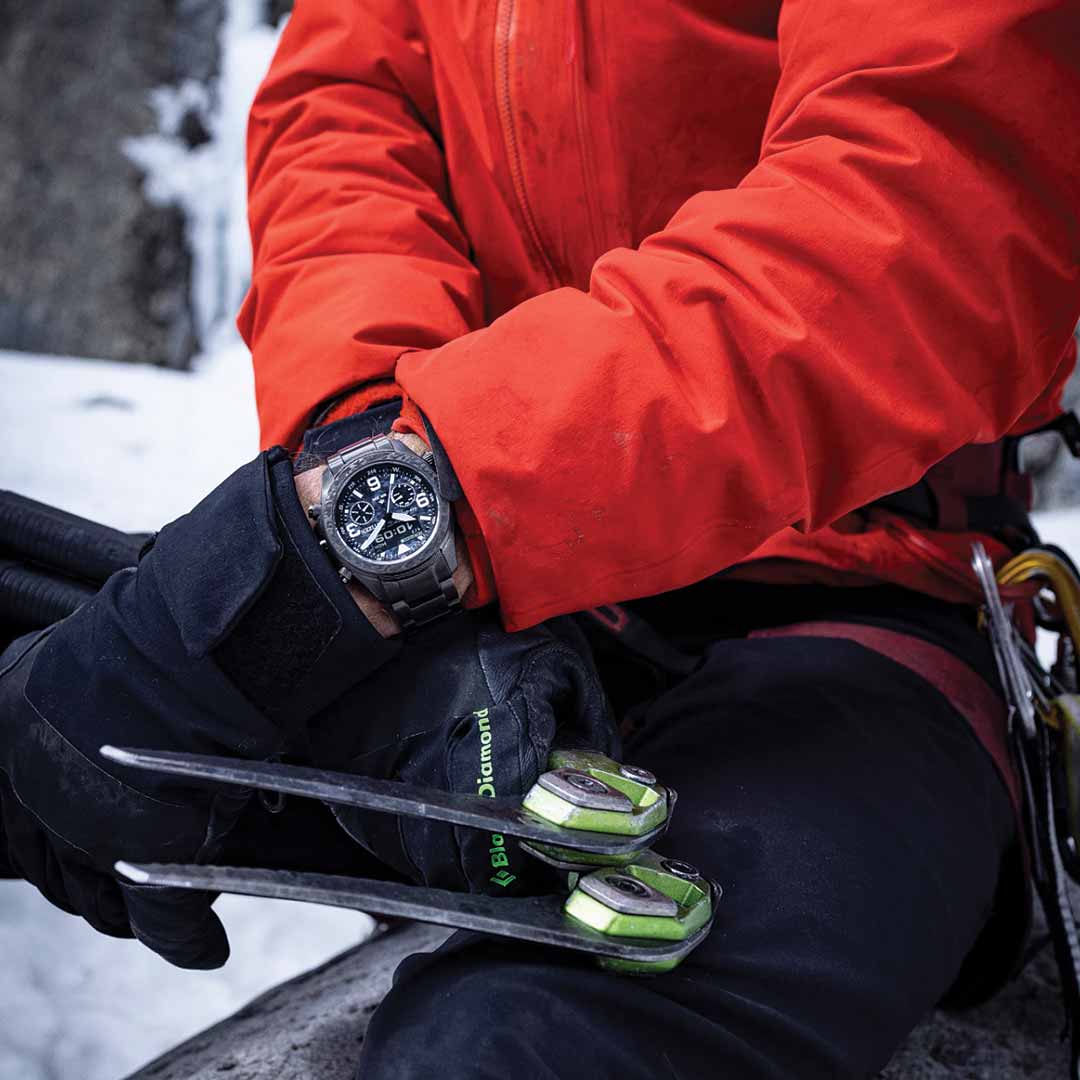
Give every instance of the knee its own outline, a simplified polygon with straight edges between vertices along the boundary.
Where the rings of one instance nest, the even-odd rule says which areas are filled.
[[[436,1076],[443,1080],[496,1077],[502,1080],[536,1051],[529,1046],[529,1030],[538,1020],[533,1011],[536,1003],[529,990],[531,982],[530,965],[490,955],[490,948],[481,947],[410,957],[398,968],[392,988],[373,1016],[364,1041],[358,1080],[397,1080]]]

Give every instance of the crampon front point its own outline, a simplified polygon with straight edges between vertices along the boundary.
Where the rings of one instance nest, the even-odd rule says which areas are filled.
[[[259,790],[316,798],[325,802],[497,832],[521,840],[523,851],[568,872],[569,896],[491,897],[407,884],[302,872],[195,865],[117,863],[117,872],[137,883],[296,900],[410,919],[568,949],[594,956],[603,967],[623,973],[655,974],[675,968],[709,933],[722,890],[687,863],[666,858],[648,850],[667,828],[676,796],[645,769],[624,766],[597,751],[553,751],[546,771],[522,800],[484,798],[391,781],[271,762],[248,762],[200,755],[102,747],[102,755],[123,765]]]

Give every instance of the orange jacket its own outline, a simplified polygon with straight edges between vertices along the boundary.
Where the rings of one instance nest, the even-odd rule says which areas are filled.
[[[1029,427],[1049,418],[1072,359],[1064,351],[1080,312],[1080,9],[1075,0],[783,0],[633,0],[300,0],[251,114],[250,183],[255,275],[239,324],[253,351],[264,442],[294,445],[320,405],[354,387],[394,378],[430,419],[451,457],[486,545],[506,623],[513,629],[571,610],[676,588],[738,563],[780,557],[860,580],[888,580],[947,595],[943,577],[883,527],[833,527],[852,510],[910,484],[955,449]],[[934,534],[958,566],[968,562],[967,535]]]

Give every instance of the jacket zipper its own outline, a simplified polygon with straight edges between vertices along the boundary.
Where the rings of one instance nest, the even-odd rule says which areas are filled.
[[[511,92],[511,69],[510,58],[512,31],[516,0],[498,0],[496,15],[494,65],[498,114],[518,208],[525,225],[529,240],[552,289],[559,286],[561,281],[545,248],[529,201],[524,178],[521,153],[513,112]]]
[[[588,116],[586,96],[588,81],[587,35],[583,31],[580,0],[567,0],[570,40],[567,62],[572,68],[573,92],[575,115],[582,171],[587,222],[593,246],[593,253],[596,258],[607,250],[606,238],[603,234],[601,218],[596,202],[598,195],[596,164],[593,153],[594,149]]]

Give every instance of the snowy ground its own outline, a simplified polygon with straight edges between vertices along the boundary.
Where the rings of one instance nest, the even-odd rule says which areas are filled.
[[[234,948],[231,962],[218,973],[187,973],[171,967],[137,944],[100,937],[82,922],[53,908],[25,883],[0,883],[0,1080],[115,1080],[182,1039],[236,1010],[259,992],[318,963],[367,936],[372,920],[356,913],[238,897],[224,897],[217,903]],[[10,488],[129,530],[150,530],[187,510],[220,480],[258,451],[249,358],[244,347],[233,344],[208,359],[191,375],[144,367],[0,353],[0,431],[4,432],[5,452],[0,458],[0,488]]]
[[[186,511],[232,470],[256,454],[258,438],[250,363],[246,348],[238,343],[203,361],[195,374],[155,368],[73,359],[44,358],[0,352],[0,430],[4,431],[5,453],[0,461],[0,485],[131,531],[148,531]]]

